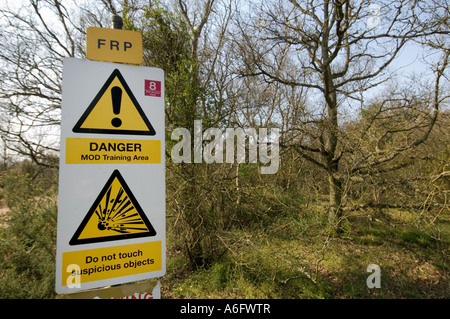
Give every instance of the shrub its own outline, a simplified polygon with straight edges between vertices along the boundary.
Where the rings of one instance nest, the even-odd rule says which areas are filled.
[[[52,298],[54,293],[56,226],[57,204],[56,188],[44,188],[41,181],[34,180],[26,173],[3,172],[1,178],[2,194],[9,210],[0,227],[0,298],[19,298],[23,299],[46,298]]]

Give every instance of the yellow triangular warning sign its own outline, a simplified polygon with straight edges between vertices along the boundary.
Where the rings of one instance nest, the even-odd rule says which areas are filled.
[[[137,135],[155,135],[155,131],[124,79],[119,70],[115,69],[105,83],[79,120],[73,128],[73,132],[80,133],[126,134]]]
[[[118,170],[115,170],[107,182],[94,203],[76,231],[69,244],[73,245],[107,241],[152,236],[157,234],[148,219]]]

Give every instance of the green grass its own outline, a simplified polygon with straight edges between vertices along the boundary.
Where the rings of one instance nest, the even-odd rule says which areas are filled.
[[[259,228],[246,229],[220,234],[229,245],[229,252],[210,267],[192,271],[183,270],[182,261],[172,256],[169,249],[169,258],[172,262],[168,267],[168,273],[162,284],[166,285],[162,295],[167,298],[370,298],[450,298],[449,237],[449,227],[450,219],[448,214],[426,229],[414,222],[414,214],[404,211],[388,211],[382,216],[373,220],[369,219],[364,212],[354,214],[345,221],[345,233],[342,237],[330,236],[326,230],[326,215],[319,210],[308,212],[304,211],[279,214],[271,223]],[[372,273],[366,272],[368,264],[378,264],[381,269],[381,288],[368,288],[366,283],[367,277]],[[439,232],[439,238],[433,235]]]

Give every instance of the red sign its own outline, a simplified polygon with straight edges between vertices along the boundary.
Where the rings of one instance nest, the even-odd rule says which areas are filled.
[[[146,80],[145,81],[145,96],[161,97],[161,83],[160,81]]]

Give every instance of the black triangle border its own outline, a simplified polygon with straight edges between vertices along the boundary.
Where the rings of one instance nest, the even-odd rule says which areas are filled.
[[[153,127],[143,111],[135,97],[126,82],[119,70],[115,69],[105,83],[83,114],[73,128],[72,131],[76,133],[92,133],[113,134],[136,135],[155,135],[156,133]],[[127,93],[137,110],[149,130],[147,131],[126,130],[114,129],[85,128],[81,128],[82,125],[87,118],[95,107],[108,88],[115,77],[117,77],[125,89]]]
[[[72,238],[69,242],[70,245],[74,245],[94,243],[109,241],[121,240],[128,239],[155,236],[156,232],[149,220],[120,173],[116,168],[113,172],[93,204],[79,226]],[[142,219],[144,223],[149,230],[148,232],[130,234],[126,234],[109,236],[92,238],[78,239],[83,230],[108,190],[115,178],[117,178],[121,184],[121,185]]]

